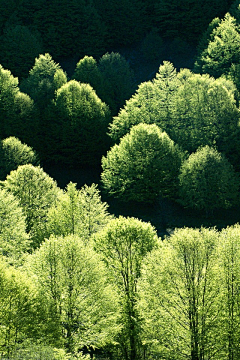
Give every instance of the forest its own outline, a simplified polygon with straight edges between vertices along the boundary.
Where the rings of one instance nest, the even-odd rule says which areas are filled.
[[[240,174],[240,1],[220,0],[90,0],[0,0],[0,360],[240,360],[240,353]]]

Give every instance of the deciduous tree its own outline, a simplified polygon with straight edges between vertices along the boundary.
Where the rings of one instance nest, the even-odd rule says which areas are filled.
[[[239,180],[232,166],[225,157],[216,150],[207,146],[201,148],[195,153],[191,154],[187,160],[182,165],[179,176],[180,184],[180,190],[179,190],[181,201],[184,206],[206,211],[207,215],[215,209],[224,208],[228,208],[235,204],[238,198]]]
[[[133,127],[130,132],[122,138],[119,145],[114,145],[102,160],[102,165],[103,171],[101,176],[103,185],[108,194],[118,197],[126,201],[132,200],[150,202],[154,201],[160,194],[164,196],[172,196],[176,193],[179,169],[182,161],[184,157],[184,153],[174,143],[165,132],[163,132],[155,125],[140,124]]]
[[[140,318],[136,307],[138,294],[138,282],[141,275],[142,263],[146,255],[153,249],[157,242],[157,235],[155,230],[149,223],[145,223],[135,218],[124,218],[120,216],[118,219],[114,219],[99,233],[94,237],[97,250],[104,260],[107,265],[112,280],[117,286],[120,297],[122,330],[118,339],[121,351],[121,358],[135,360],[141,358],[140,323]]]

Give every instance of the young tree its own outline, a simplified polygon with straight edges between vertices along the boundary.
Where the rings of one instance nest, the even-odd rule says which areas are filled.
[[[0,180],[4,180],[11,170],[16,170],[19,165],[23,165],[31,163],[33,166],[39,165],[39,161],[38,157],[36,153],[32,148],[25,144],[15,137],[9,137],[1,141],[0,150]]]
[[[3,188],[15,196],[19,201],[19,203],[23,210],[24,215],[26,216],[27,232],[29,233],[33,248],[38,247],[44,239],[46,231],[47,211],[56,202],[59,190],[55,181],[44,172],[42,168],[28,164],[19,166],[17,170],[12,171],[2,183]]]
[[[108,206],[105,202],[101,202],[100,193],[95,184],[92,184],[90,187],[86,185],[81,189],[77,191],[76,185],[70,182],[67,186],[65,192],[58,198],[57,202],[49,211],[47,225],[49,234],[66,236],[71,234],[80,236],[86,240],[88,240],[92,234],[102,229],[108,222],[111,218],[107,211]]]
[[[120,216],[118,219],[114,219],[99,233],[94,237],[96,248],[106,263],[112,280],[117,286],[120,298],[122,330],[118,339],[120,346],[122,358],[127,359],[136,360],[141,357],[140,324],[140,318],[136,307],[138,294],[138,282],[141,275],[142,262],[145,256],[153,249],[157,242],[157,235],[155,230],[149,223],[145,223],[135,218],[125,218]]]
[[[26,226],[25,217],[17,199],[11,194],[1,189],[0,192],[0,252],[5,258],[8,262],[12,264],[17,265],[21,262],[23,256],[30,248],[30,241],[29,237],[26,232]]]
[[[164,196],[174,196],[177,188],[178,174],[184,154],[174,142],[169,137],[166,133],[161,131],[156,125],[139,124],[133,127],[130,132],[122,138],[119,145],[114,145],[102,160],[102,165],[103,171],[101,175],[103,185],[108,194],[121,198],[125,201],[134,200],[141,202],[153,202],[160,194]]]
[[[181,201],[184,206],[201,210],[205,210],[207,214],[215,209],[231,207],[236,201],[238,197],[239,179],[232,166],[225,157],[216,150],[207,146],[198,149],[196,153],[191,154],[187,160],[182,165],[179,177],[180,185],[179,192]]]
[[[75,80],[71,80],[56,91],[55,106],[55,119],[53,119],[54,152],[53,157],[58,160],[64,161],[70,165],[88,165],[96,164],[100,159],[101,155],[105,153],[109,145],[109,141],[106,134],[108,125],[110,120],[110,114],[108,106],[102,102],[90,85],[79,83]]]
[[[49,335],[52,339],[52,344],[64,344],[68,351],[73,352],[81,349],[85,347],[101,348],[112,341],[118,328],[116,324],[116,319],[118,312],[115,295],[114,288],[107,283],[105,269],[99,257],[89,245],[85,246],[84,242],[76,235],[70,235],[66,237],[52,237],[44,242],[38,250],[33,255],[29,256],[28,265],[29,273],[33,274],[43,292],[48,303],[48,317]]]
[[[172,236],[164,240],[146,259],[143,265],[142,278],[139,283],[141,300],[140,305],[141,314],[144,318],[143,331],[143,340],[146,344],[149,353],[152,357],[177,360],[189,359],[193,360],[214,359],[222,359],[221,325],[221,318],[219,314],[222,298],[222,285],[219,275],[219,269],[217,265],[217,257],[218,233],[213,229],[185,229],[176,230]]]

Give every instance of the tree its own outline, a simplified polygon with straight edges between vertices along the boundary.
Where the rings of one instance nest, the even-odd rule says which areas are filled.
[[[27,145],[23,143],[18,139],[14,137],[9,137],[1,141],[0,154],[0,177],[3,181],[7,175],[13,170],[16,170],[19,165],[23,165],[31,163],[33,166],[39,165],[39,161],[38,157],[36,153],[32,148]]]
[[[126,103],[117,116],[113,118],[113,121],[110,125],[110,135],[114,141],[119,141],[119,139],[130,131],[131,127],[140,123],[156,124],[164,131],[168,133],[173,110],[174,110],[173,101],[173,96],[180,85],[177,75],[176,69],[174,67],[170,62],[165,61],[160,67],[155,79],[152,81],[144,82],[140,84],[136,92]]]
[[[192,360],[215,359],[222,359],[221,324],[221,318],[219,314],[222,298],[222,287],[217,264],[217,256],[218,234],[215,229],[195,229],[185,228],[176,230],[173,235],[162,242],[157,249],[152,251],[144,261],[142,273],[142,279],[139,284],[140,290],[140,314],[144,317],[143,330],[143,338],[150,356],[158,358],[182,360],[187,358]]]
[[[112,280],[117,286],[120,297],[121,309],[121,320],[123,327],[119,339],[122,358],[127,359],[136,360],[141,357],[140,328],[140,318],[136,307],[138,290],[138,282],[141,275],[142,262],[145,256],[153,249],[157,242],[157,235],[155,230],[149,223],[145,223],[135,218],[125,218],[120,216],[118,219],[111,220],[107,226],[99,233],[94,238],[97,250],[106,263]]]
[[[5,70],[0,64],[0,139],[3,139],[9,136],[17,136],[25,141],[29,134],[34,138],[35,129],[35,125],[33,119],[34,110],[33,107],[33,101],[27,95],[20,92],[18,85],[18,78],[13,77],[13,76],[9,70]]]
[[[118,53],[111,52],[113,53],[106,53],[100,58],[98,66],[102,77],[102,84],[95,89],[98,95],[102,100],[108,104],[111,110],[113,115],[116,115],[121,107],[124,103],[126,99],[130,98],[133,93],[135,89],[134,79],[134,75],[132,70],[129,64],[125,58]]]
[[[5,70],[0,64],[0,138],[2,138],[6,137],[5,134],[5,127],[8,120],[12,115],[13,117],[13,108],[15,97],[17,94],[19,90],[18,85],[18,79],[14,77],[13,76],[9,70]]]
[[[206,211],[207,214],[215,209],[231,207],[236,201],[238,197],[239,180],[232,166],[225,157],[216,150],[207,146],[198,149],[196,153],[191,154],[187,160],[182,165],[179,176],[180,184],[179,192],[181,201],[184,206]]]
[[[42,330],[42,315],[44,311],[43,307],[41,307],[41,298],[33,282],[22,272],[6,265],[1,259],[0,262],[0,315],[1,319],[0,334],[0,352],[1,356],[9,358],[13,354],[19,343],[32,338],[39,339],[40,334],[40,330]]]
[[[12,264],[17,265],[21,263],[24,253],[30,250],[30,241],[29,237],[26,232],[26,224],[25,217],[17,199],[13,195],[8,193],[4,190],[0,190],[0,252],[5,258],[5,260]]]
[[[106,134],[108,125],[110,118],[110,114],[108,106],[101,101],[89,84],[85,84],[79,83],[75,80],[71,80],[56,91],[55,106],[55,119],[53,119],[53,134],[55,142],[53,146],[54,153],[53,155],[54,159],[62,161],[71,165],[89,165],[96,164],[100,159],[101,155],[105,153],[109,145],[109,141]]]
[[[215,77],[218,77],[227,72],[232,64],[239,64],[239,59],[240,51],[238,45],[240,38],[240,34],[238,26],[236,25],[236,21],[228,12],[223,20],[219,24],[213,28],[209,41],[207,45],[202,51],[199,55],[195,65],[196,70],[205,73],[207,73]]]
[[[15,196],[19,201],[19,203],[23,210],[23,212],[26,217],[27,232],[30,234],[30,238],[32,242],[32,247],[36,249],[44,239],[46,228],[47,213],[49,208],[56,202],[59,190],[55,181],[44,172],[42,168],[28,164],[19,166],[17,170],[12,171],[2,183],[3,188]]]
[[[156,125],[139,124],[133,127],[130,132],[122,138],[119,145],[114,145],[107,154],[107,156],[102,158],[102,166],[103,170],[101,177],[104,189],[111,195],[118,197],[126,201],[133,200],[147,202],[153,202],[159,195],[168,196],[173,196],[176,191],[178,174],[184,155],[177,145],[176,146],[166,133],[161,131]]]
[[[21,90],[29,94],[34,101],[35,107],[35,114],[34,118],[35,122],[35,133],[34,142],[31,143],[37,150],[42,160],[47,160],[51,153],[53,145],[52,132],[52,119],[54,116],[54,108],[52,104],[56,91],[67,82],[67,76],[61,68],[60,65],[53,60],[50,54],[46,53],[45,55],[41,54],[38,58],[35,59],[35,63],[29,73],[29,76],[21,82]],[[30,140],[33,136],[29,136]]]
[[[86,185],[81,189],[77,191],[76,185],[70,182],[67,186],[65,192],[58,198],[57,202],[53,207],[49,209],[47,225],[49,234],[66,236],[71,234],[80,236],[86,241],[96,232],[101,230],[108,222],[111,218],[107,211],[108,206],[105,202],[101,202],[100,193],[96,185],[92,184],[90,187]]]
[[[174,113],[170,120],[169,130],[168,135],[185,150],[191,152],[196,151],[198,147],[207,145],[212,146],[216,146],[220,152],[224,152],[227,156],[232,157],[236,151],[234,148],[238,149],[239,117],[239,113],[234,96],[236,89],[232,82],[222,78],[216,80],[208,75],[193,74],[189,73],[186,79],[183,79],[182,83],[179,87],[172,100],[172,106],[174,106]],[[181,71],[177,77],[181,78]]]
[[[86,83],[91,85],[98,95],[99,97],[103,91],[102,86],[102,75],[98,67],[97,61],[91,56],[84,56],[84,58],[80,59],[76,66],[73,76],[73,80],[74,79],[81,83]]]
[[[29,256],[28,263],[28,270],[37,280],[40,288],[44,293],[48,303],[47,316],[48,314],[48,327],[49,335],[52,339],[52,344],[63,344],[69,352],[77,351],[85,347],[102,348],[107,344],[111,343],[113,337],[118,329],[116,325],[116,319],[118,312],[115,296],[114,287],[107,284],[105,269],[99,257],[93,250],[89,244],[86,247],[84,243],[77,235],[70,235],[66,237],[52,237],[44,242],[40,247],[33,255]]]
[[[30,95],[37,105],[42,108],[48,104],[54,97],[55,91],[67,82],[67,78],[66,75],[61,68],[60,65],[53,60],[50,54],[46,53],[45,55],[42,54],[35,58],[35,63],[29,72],[29,75],[27,79],[21,83],[21,89]]]
[[[240,267],[239,256],[240,252],[239,245],[239,239],[240,229],[239,224],[223,229],[220,235],[220,242],[218,252],[219,256],[218,256],[221,274],[221,278],[223,287],[223,293],[224,299],[222,303],[223,324],[222,328],[224,349],[226,358],[233,360],[238,359],[240,354],[239,337],[239,314],[240,296],[239,292],[240,274]]]

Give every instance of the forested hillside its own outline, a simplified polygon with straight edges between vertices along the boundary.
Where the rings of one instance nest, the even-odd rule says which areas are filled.
[[[240,1],[214,0],[157,1],[147,0],[67,0],[0,0],[0,276],[0,359],[89,360],[239,360],[240,356],[240,224],[240,176]],[[95,175],[96,183],[91,183],[90,178],[80,184],[73,180],[78,173]],[[72,174],[64,184],[65,169]],[[54,169],[58,169],[59,179],[53,177]]]

